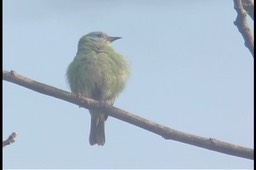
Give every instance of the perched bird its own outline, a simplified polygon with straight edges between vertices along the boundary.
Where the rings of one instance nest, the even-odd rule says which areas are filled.
[[[75,57],[68,67],[66,75],[68,82],[73,93],[100,101],[103,101],[109,104],[113,105],[115,99],[122,90],[123,90],[129,74],[128,64],[126,59],[122,55],[118,53],[112,48],[111,43],[112,42],[121,38],[122,37],[112,37],[102,32],[93,32],[84,36],[79,40],[77,53]],[[105,141],[105,133],[104,131],[105,121],[107,118],[107,114],[103,112],[94,110],[89,110],[91,117],[91,126],[89,140],[90,145],[98,144],[99,145],[104,145]]]

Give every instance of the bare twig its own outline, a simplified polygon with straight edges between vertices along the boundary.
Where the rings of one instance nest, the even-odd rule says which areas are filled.
[[[251,17],[252,20],[254,20],[254,0],[242,0],[242,4],[245,11],[246,9],[247,14]]]
[[[111,116],[129,123],[159,135],[166,139],[174,140],[188,144],[219,152],[231,155],[245,158],[250,159],[254,159],[253,149],[248,148],[224,142],[211,138],[207,138],[194,135],[178,131],[173,129],[148,120],[127,112],[120,109],[107,104],[103,102],[99,102],[94,100],[76,95],[56,88],[36,81],[32,80],[20,75],[13,71],[9,72],[3,70],[3,79],[5,80],[22,86],[38,92],[47,95],[64,100],[77,105],[84,108],[91,109],[103,110]]]
[[[244,9],[243,8],[241,0],[234,0],[234,8],[237,12],[237,17],[234,23],[237,27],[239,31],[242,35],[244,39],[245,43],[244,43],[247,48],[248,48],[254,58],[254,39],[252,34],[250,30],[246,19],[246,15],[247,15]]]
[[[17,135],[14,131],[7,139],[3,141],[3,147],[4,147],[11,144],[15,142],[15,138]]]

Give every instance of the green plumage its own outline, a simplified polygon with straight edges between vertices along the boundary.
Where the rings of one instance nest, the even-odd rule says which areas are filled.
[[[114,50],[111,46],[111,42],[120,38],[121,37],[111,37],[101,32],[92,32],[82,37],[79,42],[78,46],[78,50],[76,55],[74,59],[70,64],[67,70],[67,78],[72,92],[80,95],[100,101],[104,101],[112,105],[119,93],[123,90],[124,86],[129,74],[128,64],[124,57],[116,52]],[[97,144],[100,145],[104,145],[105,141],[105,137],[104,126],[107,115],[103,113],[93,110],[89,110],[91,117],[91,127],[89,141],[91,145]]]

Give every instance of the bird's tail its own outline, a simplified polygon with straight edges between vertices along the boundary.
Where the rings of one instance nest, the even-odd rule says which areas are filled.
[[[105,125],[106,115],[104,114],[99,114],[99,113],[94,111],[90,111],[91,115],[91,126],[89,140],[90,145],[98,144],[99,145],[104,145],[105,141]]]

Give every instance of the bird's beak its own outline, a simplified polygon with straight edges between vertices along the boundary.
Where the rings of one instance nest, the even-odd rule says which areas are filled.
[[[123,38],[121,37],[108,37],[107,40],[111,42],[115,41],[116,40]]]

